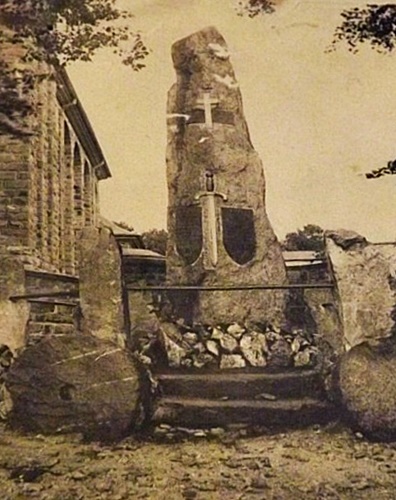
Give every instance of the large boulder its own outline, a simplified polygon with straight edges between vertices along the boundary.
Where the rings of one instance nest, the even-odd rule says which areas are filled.
[[[21,429],[45,434],[62,432],[67,433],[73,432],[82,433],[86,438],[110,440],[125,436],[138,422],[141,417],[141,397],[142,379],[134,360],[129,353],[114,343],[101,340],[93,336],[76,334],[63,337],[52,337],[25,349],[13,364],[6,376],[6,385],[9,421],[14,426]]]
[[[125,318],[121,269],[121,254],[117,241],[109,229],[87,226],[81,231],[79,241],[79,278],[80,304],[82,316],[81,327],[83,333],[94,335],[100,339],[114,341],[123,347],[125,343]]]
[[[336,390],[346,417],[354,428],[371,438],[381,440],[396,440],[396,434],[396,341],[391,339],[381,342],[376,346],[363,343],[354,347],[341,357],[336,374]]]
[[[396,244],[371,244],[363,237],[351,231],[339,230],[326,233],[326,248],[333,272],[335,278],[339,309],[343,325],[344,346],[348,349],[363,342],[375,342],[379,339],[388,337],[395,333],[396,283]]]

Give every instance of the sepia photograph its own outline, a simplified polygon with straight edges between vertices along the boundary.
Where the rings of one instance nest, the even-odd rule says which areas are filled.
[[[355,0],[13,0],[0,0],[0,497],[5,500],[130,500],[298,500],[395,500],[396,494],[396,216],[396,33],[396,3]]]

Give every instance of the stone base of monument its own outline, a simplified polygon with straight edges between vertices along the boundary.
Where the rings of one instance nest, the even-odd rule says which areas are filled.
[[[301,329],[294,329],[286,331],[263,324],[243,325],[236,323],[213,326],[199,324],[187,325],[183,322],[165,321],[158,321],[156,334],[159,345],[156,353],[151,353],[153,365],[157,365],[159,351],[162,351],[161,359],[166,359],[166,366],[172,368],[189,369],[224,370],[236,368],[240,369],[252,367],[276,370],[293,367],[300,368],[306,368],[315,366],[320,358],[320,354],[313,335]]]
[[[160,394],[152,420],[155,425],[183,426],[193,428],[212,428],[218,426],[226,427],[238,424],[245,424],[249,426],[263,426],[267,428],[287,428],[326,423],[337,418],[336,409],[327,401],[320,371],[316,369],[298,370],[289,368],[289,370],[275,373],[230,371],[220,373],[184,372],[176,371],[157,374]]]
[[[330,369],[328,356],[323,351],[321,338],[302,328],[280,329],[264,323],[250,322],[246,324],[232,323],[222,323],[214,326],[197,323],[187,325],[185,321],[152,306],[133,328],[135,353],[153,374],[158,390],[153,405],[152,422],[155,426],[155,434],[165,432],[170,426],[175,429],[205,429],[210,433],[211,428],[245,425],[252,429],[256,426],[288,428],[328,422],[337,418],[337,412],[327,400],[325,386],[325,378]]]

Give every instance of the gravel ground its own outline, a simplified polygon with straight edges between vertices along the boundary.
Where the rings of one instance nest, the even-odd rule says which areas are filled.
[[[138,439],[130,437],[115,445],[84,444],[78,436],[24,436],[0,427],[0,491],[2,500],[26,499],[30,498],[62,500],[95,499],[164,499],[168,500],[189,499],[207,500],[260,499],[375,499],[379,500],[396,499],[396,444],[375,444],[339,426],[317,427],[285,433],[248,437],[245,430],[218,432],[216,437],[192,437],[172,442],[152,438]]]

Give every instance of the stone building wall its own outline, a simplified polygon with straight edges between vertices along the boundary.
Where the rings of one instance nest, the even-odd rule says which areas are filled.
[[[29,246],[28,235],[29,193],[29,166],[31,153],[29,144],[24,140],[20,140],[11,136],[0,135],[0,225],[1,229],[0,236],[0,244],[10,246]]]
[[[62,69],[56,69],[42,63],[22,63],[23,49],[12,43],[0,46],[0,58],[14,65],[22,73],[28,69],[34,73],[33,87],[24,95],[33,107],[26,117],[18,117],[18,128],[1,127],[1,119],[8,120],[0,115],[0,246],[8,253],[21,255],[23,262],[32,268],[67,274],[77,274],[75,246],[79,231],[86,225],[96,225],[98,218],[98,181],[110,176],[109,170],[93,131],[66,72]]]

